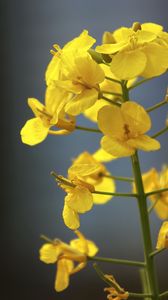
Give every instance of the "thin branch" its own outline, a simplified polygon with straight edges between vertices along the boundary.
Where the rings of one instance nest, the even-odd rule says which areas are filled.
[[[148,209],[148,213],[150,214],[156,205],[159,200],[159,198],[155,200]]]
[[[168,126],[165,127],[153,135],[152,138],[155,138],[159,136],[168,131]]]
[[[85,131],[94,132],[99,133],[103,133],[98,129],[94,128],[90,128],[81,126],[75,126],[75,129]]]
[[[159,298],[162,298],[168,296],[168,291],[166,291],[162,293],[159,295]]]
[[[162,101],[152,106],[145,110],[148,112],[148,113],[166,104],[168,104],[168,102],[165,100]]]
[[[168,191],[168,188],[164,188],[162,189],[156,190],[146,193],[146,196],[148,196],[161,193]]]
[[[121,106],[121,104],[117,102],[102,95],[101,94],[101,99],[103,99],[112,104],[119,107]]]
[[[109,175],[102,175],[102,177],[112,178],[112,179],[120,181],[133,182],[134,182],[134,179],[129,177],[124,177]]]
[[[149,256],[152,257],[164,251],[166,248],[161,248],[163,249],[158,249],[150,253]]]
[[[99,257],[95,256],[93,257],[88,257],[88,260],[103,262],[111,263],[116,264],[127,265],[141,267],[145,267],[145,263],[143,262],[129,260],[117,259],[103,257]]]
[[[137,194],[135,193],[115,193],[111,192],[99,191],[95,191],[91,193],[95,194],[106,195],[110,195],[120,197],[137,197]]]
[[[106,79],[110,81],[112,81],[121,85],[122,84],[121,81],[118,80],[107,76],[105,76],[105,80]]]

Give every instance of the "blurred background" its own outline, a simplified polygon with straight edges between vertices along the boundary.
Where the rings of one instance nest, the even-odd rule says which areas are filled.
[[[0,294],[3,300],[9,300],[14,298],[28,300],[39,300],[70,299],[107,299],[103,289],[105,285],[97,276],[90,262],[87,268],[71,277],[71,283],[68,289],[61,293],[54,292],[55,266],[43,264],[38,258],[38,251],[43,242],[39,237],[42,233],[52,238],[58,237],[67,242],[74,238],[74,234],[65,227],[61,217],[63,204],[64,193],[58,188],[50,174],[51,169],[65,175],[72,159],[84,150],[93,152],[98,149],[100,138],[98,134],[77,131],[68,137],[49,137],[42,143],[34,147],[30,147],[21,143],[20,136],[20,130],[24,124],[33,115],[27,105],[27,97],[35,97],[43,102],[45,88],[44,75],[47,65],[52,57],[49,51],[55,42],[62,46],[67,42],[80,34],[83,29],[88,29],[90,34],[97,39],[100,45],[102,33],[106,30],[111,31],[121,26],[131,26],[133,21],[146,22],[154,22],[163,25],[167,31],[167,20],[168,2],[164,0],[143,0],[139,1],[131,0],[123,1],[117,0],[69,0],[65,1],[49,0],[22,0],[6,1],[1,0],[1,85],[1,130],[2,134],[1,145],[2,170],[1,175],[2,192],[0,216],[1,244],[1,261],[2,285]],[[100,249],[99,255],[116,258],[143,260],[143,254],[138,211],[135,201],[131,199],[115,198],[104,206],[96,206],[89,212],[81,217],[81,231],[90,239],[94,240]],[[147,108],[163,99],[167,85],[167,75],[163,75],[137,88],[131,95],[131,99],[138,101]],[[102,263],[101,268],[106,273],[113,274],[124,289],[136,292],[140,291],[139,275],[136,267],[129,267]],[[140,153],[143,173],[152,167],[156,167],[159,171],[163,163],[167,163],[168,141],[166,134],[158,139],[162,144],[162,150],[152,153]],[[129,157],[109,163],[108,168],[114,175],[131,176],[131,166]],[[162,253],[156,260],[161,291],[168,287],[167,270],[167,253]],[[152,112],[151,116],[154,122],[151,134],[164,127],[167,107],[163,106],[156,112]],[[154,246],[161,222],[153,212],[151,218],[151,224]],[[90,126],[95,125],[79,116],[77,125]],[[118,191],[130,191],[129,184],[117,184]]]

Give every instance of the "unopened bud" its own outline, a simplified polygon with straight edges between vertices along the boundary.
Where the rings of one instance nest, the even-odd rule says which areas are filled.
[[[137,31],[142,29],[141,26],[142,25],[138,22],[134,22],[132,26],[132,28],[136,33]]]

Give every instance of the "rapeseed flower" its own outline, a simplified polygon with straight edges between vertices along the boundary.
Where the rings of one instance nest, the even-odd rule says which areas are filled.
[[[159,232],[158,237],[156,248],[156,249],[161,250],[161,249],[168,248],[168,221],[164,221],[162,225]]]
[[[95,104],[99,97],[100,88],[99,85],[104,79],[104,73],[101,67],[93,60],[89,54],[84,55],[76,57],[72,63],[68,63],[64,68],[65,72],[64,79],[55,81],[54,84],[71,95],[69,100],[65,102],[64,108],[66,113],[73,115],[77,115],[83,112],[90,107]]]
[[[115,192],[115,184],[113,179],[108,177],[110,174],[104,165],[95,159],[94,156],[89,153],[85,151],[85,152],[81,153],[77,158],[73,160],[73,164],[72,165],[68,170],[68,174],[70,179],[72,179],[76,176],[81,179],[81,180],[90,184],[93,185],[96,190],[101,191],[106,191]],[[93,199],[93,203],[96,204],[103,204],[111,200],[112,196],[106,195],[100,195],[94,194],[92,195]]]
[[[101,143],[102,148],[109,153],[115,156],[120,157],[133,155],[137,149],[140,149],[146,151],[158,150],[160,147],[160,143],[156,140],[144,134],[151,128],[151,121],[149,116],[143,107],[138,104],[134,102],[129,101],[122,104],[121,107],[110,106],[106,106],[100,109],[98,116],[98,126],[105,136],[102,138]]]
[[[162,26],[152,23],[146,23],[142,24],[134,22],[132,28],[122,27],[118,29],[111,34],[109,33],[104,36],[105,44],[96,47],[97,52],[110,55],[112,59],[111,65],[111,69],[114,74],[120,79],[127,80],[133,78],[137,76],[142,76],[148,78],[161,75],[167,70],[168,66],[168,40],[167,33],[163,32]]]
[[[62,78],[62,74],[64,70],[64,64],[73,63],[74,59],[78,56],[80,56],[87,53],[87,52],[90,48],[95,42],[96,40],[92,37],[89,35],[87,30],[83,30],[83,31],[80,35],[69,42],[61,49],[59,45],[56,44],[53,46],[56,51],[52,50],[50,51],[53,55],[52,59],[49,64],[46,71],[46,82],[48,86],[53,81],[58,80]]]
[[[64,243],[60,240],[54,240],[50,243],[47,243],[42,246],[40,250],[40,260],[48,264],[57,263],[57,272],[55,282],[55,289],[58,293],[64,290],[69,286],[70,275],[74,274],[82,269],[86,266],[88,257],[93,257],[98,251],[97,246],[91,241],[86,239],[80,231],[74,231],[78,237],[78,239],[71,240],[69,244]],[[77,263],[77,265],[74,264]]]
[[[51,86],[46,89],[45,106],[41,102],[34,98],[28,98],[28,104],[34,113],[35,117],[27,121],[21,131],[21,136],[22,142],[31,146],[35,145],[41,142],[46,138],[48,134],[54,134],[58,135],[63,134],[68,134],[72,132],[75,128],[75,118],[70,115],[65,114],[63,106],[62,98],[66,97],[67,100],[68,96],[59,89]],[[51,127],[60,128],[63,130],[54,131],[50,130]]]
[[[62,177],[64,176],[53,174],[58,182],[58,185],[68,194],[65,198],[64,206],[63,211],[63,219],[66,226],[73,230],[79,228],[80,224],[79,214],[82,214],[92,209],[93,203],[93,197],[92,192],[94,192],[95,191],[94,186],[80,179],[76,176],[74,176],[72,180]]]
[[[160,173],[154,168],[150,169],[148,172],[144,173],[142,177],[144,186],[144,189],[146,193],[156,190],[165,189],[163,188],[168,188],[168,167],[166,166],[164,166]],[[156,194],[150,195],[149,196],[150,201],[153,203],[155,203],[154,208],[157,214],[160,219],[167,219],[168,217],[168,191],[164,191],[166,192],[161,192]]]

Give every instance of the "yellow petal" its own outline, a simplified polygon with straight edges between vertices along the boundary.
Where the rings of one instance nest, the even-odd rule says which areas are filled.
[[[64,46],[64,50],[70,50],[74,49],[78,52],[82,51],[83,52],[88,50],[96,41],[94,38],[89,35],[87,30],[83,30],[81,34],[77,37],[73,39],[73,40],[69,42]]]
[[[112,60],[111,67],[112,72],[120,79],[124,80],[128,80],[137,76],[141,74],[144,70],[146,65],[146,60],[147,62],[146,56],[141,50],[137,49],[133,50],[127,51],[123,51],[115,55]]]
[[[149,130],[151,127],[151,120],[148,114],[143,107],[135,102],[130,101],[122,104],[121,109],[122,112],[124,116],[125,123],[129,125],[129,129],[133,135],[134,133],[136,137],[137,134],[142,134]]]
[[[99,110],[103,107],[108,105],[107,101],[106,101],[102,99],[98,99],[95,103],[95,104],[90,107],[90,108],[85,110],[84,113],[85,117],[86,117],[92,121],[95,122],[97,122],[98,114]],[[109,105],[110,107],[110,102]]]
[[[167,70],[168,66],[168,48],[152,43],[154,44],[150,44],[146,45],[143,49],[144,54],[145,53],[147,60],[146,66],[141,74],[142,77],[148,78],[161,75],[162,74]]]
[[[65,107],[65,111],[69,114],[73,115],[74,116],[79,114],[83,112],[94,104],[98,98],[98,91],[93,88],[94,89],[86,89],[79,95],[78,95],[72,99],[72,100],[67,103]]]
[[[160,24],[153,23],[147,22],[149,23],[145,23],[141,24],[141,26],[142,30],[143,30],[155,33],[156,34],[160,33],[163,29],[163,26],[159,25]]]
[[[68,194],[65,199],[66,203],[70,208],[76,212],[80,213],[84,213],[88,211],[92,208],[93,204],[93,198],[92,194],[87,188],[80,186],[76,186],[71,193]]]
[[[85,240],[86,244],[86,248],[85,245],[84,246],[83,241],[80,239],[74,239],[73,241],[72,239],[70,243],[71,247],[72,247],[76,249],[82,253],[86,254],[88,256],[92,257],[98,252],[98,248],[95,244],[95,243],[89,240]],[[87,247],[87,252],[86,250]]]
[[[101,108],[98,114],[98,125],[101,131],[106,135],[113,137],[113,136],[122,137],[124,132],[124,120],[122,115],[121,110],[119,107],[111,106],[103,106],[105,107]]]
[[[102,68],[88,55],[83,57],[78,57],[75,59],[76,69],[77,75],[82,78],[81,79],[83,83],[91,87],[93,87],[97,84],[101,83],[104,79],[104,72]]]
[[[28,120],[22,129],[20,133],[21,135],[22,142],[31,146],[35,145],[41,142],[47,137],[49,129],[49,127],[45,127],[43,124],[43,123],[40,118],[35,118]]]
[[[104,44],[100,46],[98,46],[96,47],[96,51],[99,53],[108,54],[112,54],[117,52],[123,49],[127,44],[127,42],[125,41],[120,41],[122,42],[111,44]]]
[[[141,45],[142,44],[152,42],[155,38],[156,40],[157,35],[154,33],[143,30],[138,30],[135,34],[135,36],[137,40],[137,44]]]
[[[160,229],[157,242],[156,249],[160,250],[161,249],[168,248],[168,221],[165,221],[162,225]]]
[[[108,136],[104,136],[101,141],[101,145],[103,149],[112,155],[119,157],[129,156],[134,154],[135,153],[135,149],[126,144],[128,143],[121,142],[114,138],[109,138]]]
[[[117,159],[117,157],[110,154],[105,151],[104,149],[100,148],[94,153],[93,152],[93,156],[97,161],[102,162],[110,162],[112,160]]]
[[[127,142],[127,144],[131,147],[135,148],[136,149],[140,149],[146,151],[152,151],[160,149],[160,143],[156,140],[145,135],[142,135],[138,137],[133,139],[129,139]]]
[[[55,283],[55,290],[58,292],[60,292],[64,290],[68,287],[69,283],[69,279],[70,273],[73,269],[73,262],[70,260],[64,259],[60,259],[57,264],[57,271]]]
[[[143,173],[143,175],[142,176],[144,188],[145,192],[147,193],[153,190],[156,190],[157,188],[159,178],[158,177],[158,173],[156,169],[154,168],[153,168],[148,171],[149,172]]]
[[[55,81],[55,85],[61,89],[63,89],[68,92],[70,92],[76,94],[80,94],[83,90],[83,86],[80,84],[72,84],[74,83],[70,80],[62,80],[64,81],[58,80],[60,81]]]
[[[63,219],[66,226],[73,230],[77,229],[78,227],[79,229],[80,223],[78,213],[76,212],[72,209],[65,203],[63,211]]]
[[[94,173],[99,171],[100,167],[98,163],[97,164],[95,163],[75,163],[75,164],[71,166],[68,170],[68,173],[71,177],[71,175],[78,176],[88,176]]]
[[[95,190],[100,191],[108,191],[113,193],[114,191],[115,193],[115,184],[113,179],[104,177],[100,183],[95,186]],[[110,195],[103,195],[93,194],[93,203],[96,204],[104,204],[108,202],[108,201],[112,199],[112,196]]]
[[[156,213],[160,219],[165,220],[163,219],[168,219],[168,194],[166,197],[165,195],[163,199],[161,196],[160,200],[157,203],[154,208]],[[154,202],[157,198],[155,197],[153,197],[151,196],[150,199],[152,198]]]
[[[48,264],[53,263],[55,263],[56,262],[59,255],[60,255],[61,251],[60,245],[55,245],[47,243],[48,244],[45,244],[41,247],[40,252],[40,260]]]
[[[38,117],[42,114],[41,113],[45,108],[43,104],[38,100],[34,98],[28,98],[28,104],[29,106],[32,110],[35,116]]]

